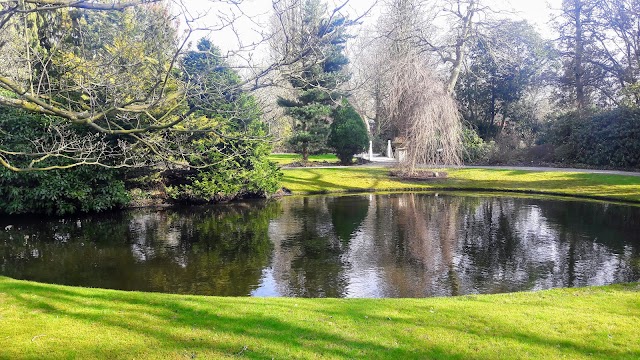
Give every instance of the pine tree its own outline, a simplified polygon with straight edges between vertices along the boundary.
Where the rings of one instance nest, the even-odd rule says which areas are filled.
[[[294,120],[293,135],[288,142],[296,152],[302,154],[303,161],[307,161],[310,153],[325,148],[328,134],[333,104],[346,94],[340,92],[340,86],[348,80],[349,76],[345,73],[344,68],[349,62],[344,53],[346,41],[348,37],[346,30],[352,23],[344,17],[335,14],[327,15],[326,5],[318,0],[304,0],[301,11],[301,21],[298,29],[293,29],[296,34],[296,40],[300,42],[299,48],[309,50],[304,52],[299,68],[287,72],[286,79],[293,88],[295,95],[294,99],[279,98],[278,104],[286,109],[286,113]]]

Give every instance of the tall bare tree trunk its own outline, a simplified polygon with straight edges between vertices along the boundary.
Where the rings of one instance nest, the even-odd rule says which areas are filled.
[[[449,78],[446,84],[446,89],[449,94],[453,94],[456,85],[463,67],[466,55],[466,49],[469,41],[472,35],[473,25],[473,19],[477,12],[478,8],[478,4],[476,0],[469,1],[465,12],[461,12],[462,5],[460,0],[458,0],[458,11],[456,14],[460,19],[460,25],[459,34],[455,44],[455,57],[450,60],[452,66]]]

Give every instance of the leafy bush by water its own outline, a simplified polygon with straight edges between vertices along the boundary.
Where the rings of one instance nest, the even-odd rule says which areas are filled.
[[[80,166],[72,169],[16,173],[0,166],[0,213],[15,214],[37,213],[62,215],[77,212],[103,211],[126,205],[129,200],[120,172],[95,166]],[[0,148],[5,146],[22,151],[33,151],[30,139],[40,137],[48,128],[49,123],[58,120],[55,118],[32,114],[20,110],[1,107],[0,112]],[[63,165],[65,161],[57,160],[45,160],[51,165]],[[22,166],[26,164],[16,164]]]

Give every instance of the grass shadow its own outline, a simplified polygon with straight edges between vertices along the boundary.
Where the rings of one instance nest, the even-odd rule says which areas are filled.
[[[618,313],[609,313],[608,304],[592,305],[593,314],[580,312],[597,297],[579,303],[574,292],[545,300],[535,295],[531,301],[509,304],[510,296],[415,300],[340,300],[215,298],[136,293],[63,287],[0,279],[0,291],[5,301],[27,313],[27,318],[35,316],[42,319],[65,319],[74,324],[71,333],[79,339],[86,336],[93,337],[89,343],[78,341],[73,353],[80,357],[97,357],[119,351],[127,357],[173,357],[182,356],[212,358],[241,356],[248,358],[325,358],[452,359],[498,357],[521,354],[551,354],[582,358],[640,357],[637,344],[633,348],[609,346],[575,337],[553,334],[555,326],[573,327],[556,319],[537,319],[527,314],[545,314],[549,316],[570,312],[574,320],[587,321],[586,326],[595,331],[606,330],[612,324],[633,325],[640,315],[638,287],[621,290],[623,306],[629,309],[625,317]],[[51,333],[49,341],[59,349],[46,348],[25,349],[25,357],[59,358],[60,345],[54,341],[57,335]],[[103,333],[114,332],[123,338],[110,338]],[[30,330],[40,334],[53,329],[39,328]],[[153,349],[135,343],[138,339],[144,344],[154,343]],[[501,306],[503,311],[490,311],[496,306]],[[526,326],[526,322],[535,322],[533,327]],[[4,314],[0,321],[7,321]]]

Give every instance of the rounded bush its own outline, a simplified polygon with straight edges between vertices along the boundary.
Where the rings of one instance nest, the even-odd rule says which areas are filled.
[[[364,121],[351,105],[344,101],[342,105],[333,111],[333,122],[331,125],[328,145],[334,149],[335,153],[340,160],[342,164],[347,165],[352,163],[354,155],[362,152],[367,148],[369,139],[368,133]]]

